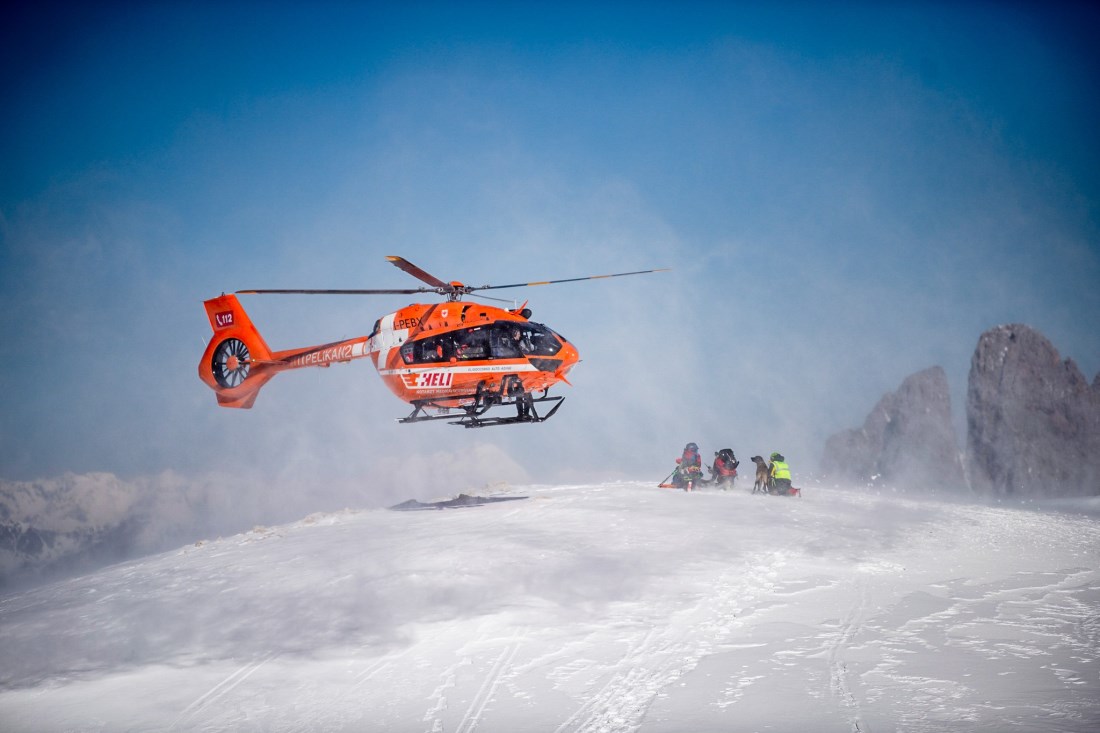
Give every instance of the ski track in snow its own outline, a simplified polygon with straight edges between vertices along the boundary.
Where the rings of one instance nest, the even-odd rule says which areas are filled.
[[[515,657],[520,645],[519,643],[513,643],[503,649],[485,678],[481,687],[478,691],[457,728],[455,733],[470,733],[476,729],[479,721],[489,703],[492,699],[497,688],[500,684],[502,675],[510,668],[512,661]]]
[[[865,730],[860,714],[860,704],[852,689],[848,667],[842,656],[862,630],[867,604],[867,589],[861,584],[858,590],[858,603],[849,613],[834,641],[830,642],[827,655],[830,677],[830,693],[841,702],[843,708],[847,710],[853,733],[860,733]]]
[[[243,665],[185,708],[169,727],[169,730],[177,730],[188,722],[194,717],[199,715],[209,708],[217,704],[224,697],[232,692],[235,688],[243,683],[254,673],[278,655],[272,654],[260,660]]]
[[[885,500],[855,493],[813,493],[798,501],[705,491],[689,495],[630,485],[534,488],[523,504],[416,515],[352,513],[254,532],[0,600],[0,668],[44,634],[78,643],[84,661],[67,670],[64,653],[28,668],[22,688],[17,667],[0,686],[0,728],[15,730],[371,730],[419,733],[490,733],[530,729],[569,733],[672,733],[685,730],[809,730],[833,733],[1035,730],[1092,731],[1100,722],[1100,526],[1087,518],[984,507]],[[135,602],[179,606],[197,586],[208,604],[228,599],[211,640],[172,649],[172,615],[154,656],[113,670],[109,650],[132,634],[125,620]],[[96,704],[130,674],[150,685],[146,708]],[[290,633],[295,627],[317,636],[313,647]],[[367,542],[360,559],[338,550]],[[377,611],[397,624],[391,628],[370,620]],[[405,535],[396,556],[379,555]],[[274,613],[250,618],[258,604]],[[92,644],[81,628],[105,637]],[[8,719],[38,723],[6,727]]]
[[[742,571],[718,576],[710,594],[699,600],[696,606],[674,614],[665,625],[651,628],[632,644],[627,654],[620,659],[604,685],[588,698],[574,714],[556,729],[555,733],[608,733],[637,730],[653,700],[667,687],[675,683],[728,636],[732,628],[741,625],[741,604],[768,592],[772,588],[776,569],[785,563],[783,552],[772,552],[765,563],[751,565]]]

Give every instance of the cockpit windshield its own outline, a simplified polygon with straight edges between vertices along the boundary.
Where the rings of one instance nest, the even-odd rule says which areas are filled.
[[[561,341],[547,328],[540,324],[529,322],[512,322],[502,321],[493,325],[493,343],[492,353],[495,358],[517,358],[527,356],[554,356],[561,348]]]

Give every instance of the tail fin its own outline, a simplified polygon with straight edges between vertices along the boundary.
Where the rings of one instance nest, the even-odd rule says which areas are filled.
[[[223,294],[204,303],[214,334],[208,345],[198,366],[199,378],[214,390],[220,406],[248,409],[252,406],[260,388],[275,375],[265,367],[272,361],[272,352],[235,296]]]

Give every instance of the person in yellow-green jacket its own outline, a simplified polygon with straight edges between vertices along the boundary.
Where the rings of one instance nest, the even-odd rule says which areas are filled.
[[[777,452],[773,452],[770,457],[771,463],[769,471],[772,481],[772,493],[780,495],[788,495],[792,493],[792,489],[790,469],[783,456]]]

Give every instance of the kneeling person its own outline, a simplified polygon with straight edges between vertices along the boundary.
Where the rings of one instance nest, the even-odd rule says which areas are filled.
[[[770,457],[771,461],[770,471],[770,475],[772,479],[772,493],[780,495],[788,495],[792,493],[792,489],[790,469],[783,456],[777,452],[773,452]]]

